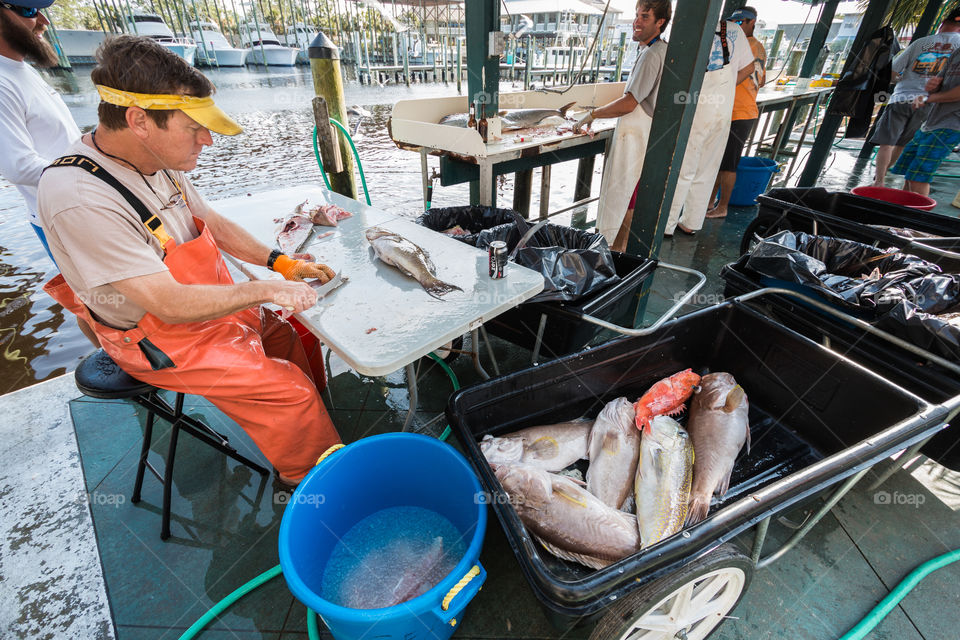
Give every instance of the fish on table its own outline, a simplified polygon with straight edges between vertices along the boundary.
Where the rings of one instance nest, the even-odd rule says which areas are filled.
[[[576,420],[561,423],[531,427],[497,437],[486,435],[479,444],[480,450],[490,464],[512,464],[523,463],[548,471],[559,471],[588,456],[588,441],[593,423],[589,420]]]
[[[560,125],[566,122],[566,114],[577,102],[571,102],[557,109],[536,108],[532,109],[511,109],[501,110],[496,114],[502,119],[502,131],[520,130],[538,126]],[[445,116],[440,120],[439,124],[464,128],[468,127],[469,117],[467,113],[458,113]]]
[[[635,483],[636,518],[643,549],[681,530],[687,517],[694,464],[694,450],[688,434],[676,421],[667,416],[659,415],[651,420],[648,429],[642,433],[640,458],[637,468]]]
[[[385,263],[396,268],[403,273],[419,282],[428,294],[438,299],[453,291],[463,291],[460,287],[445,282],[437,278],[435,268],[427,252],[412,242],[395,233],[379,227],[370,227],[365,232],[365,236],[378,258]]]
[[[274,219],[278,226],[276,234],[278,246],[286,255],[291,255],[297,252],[310,235],[315,225],[328,226],[336,226],[340,220],[351,217],[351,213],[333,204],[324,204],[308,207],[308,200],[296,206],[293,212],[282,218]]]
[[[524,525],[548,551],[560,558],[576,562],[595,569],[599,569],[639,551],[640,539],[635,519],[630,515],[606,505],[571,478],[555,474],[527,465],[492,465],[494,472]]]
[[[707,517],[713,493],[723,497],[729,488],[730,479],[737,456],[745,443],[749,452],[750,435],[748,399],[743,389],[730,373],[719,372],[704,375],[700,383],[700,389],[694,394],[687,423],[687,428],[695,453],[693,480],[687,524],[695,524]]]
[[[633,492],[633,486],[640,454],[641,434],[635,427],[635,411],[631,402],[622,396],[606,404],[596,419],[590,433],[589,448],[589,456],[590,464],[586,473],[586,489],[609,506],[619,509]]]
[[[686,369],[661,380],[654,384],[634,405],[636,413],[636,426],[640,429],[649,428],[650,422],[656,415],[678,415],[686,409],[685,403],[690,397],[700,381],[700,376],[690,369]]]

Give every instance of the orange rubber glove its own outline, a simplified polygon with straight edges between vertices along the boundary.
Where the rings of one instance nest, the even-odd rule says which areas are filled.
[[[281,254],[274,262],[273,267],[274,271],[281,274],[286,280],[301,281],[307,278],[314,278],[319,279],[321,283],[326,283],[335,276],[335,272],[329,267],[321,263],[309,262],[302,260],[295,260],[286,255]]]

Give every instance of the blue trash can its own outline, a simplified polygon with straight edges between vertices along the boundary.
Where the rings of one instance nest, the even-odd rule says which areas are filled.
[[[773,159],[758,157],[742,157],[739,162],[736,183],[731,195],[730,204],[734,206],[753,206],[757,204],[757,197],[766,191],[774,174],[778,172],[778,165]]]
[[[421,434],[389,433],[360,440],[332,454],[309,473],[291,497],[283,516],[279,534],[279,553],[283,574],[291,591],[298,600],[318,614],[337,640],[353,640],[368,637],[402,640],[449,639],[462,618],[463,611],[485,581],[486,573],[479,560],[487,519],[486,495],[469,463],[452,446]],[[449,519],[467,543],[465,553],[452,572],[424,594],[394,606],[377,609],[353,609],[334,604],[320,596],[325,567],[339,539],[359,521],[386,508],[411,506],[429,509]]]

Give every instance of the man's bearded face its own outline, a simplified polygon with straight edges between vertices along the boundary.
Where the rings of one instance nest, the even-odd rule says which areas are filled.
[[[52,46],[42,37],[48,23],[41,13],[35,18],[28,19],[20,17],[12,11],[5,8],[0,8],[0,36],[9,46],[22,55],[28,60],[42,67],[49,67],[58,64],[58,57]]]

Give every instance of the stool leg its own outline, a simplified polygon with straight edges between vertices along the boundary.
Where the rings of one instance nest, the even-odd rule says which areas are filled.
[[[161,539],[166,541],[170,536],[170,515],[171,495],[173,476],[174,462],[178,437],[180,429],[180,425],[179,420],[174,422],[171,431],[170,441],[166,463],[164,471]]]
[[[142,485],[150,446],[152,439],[152,433],[155,415],[152,410],[148,410],[148,414],[138,466],[133,494],[131,500],[132,504],[140,502]]]

